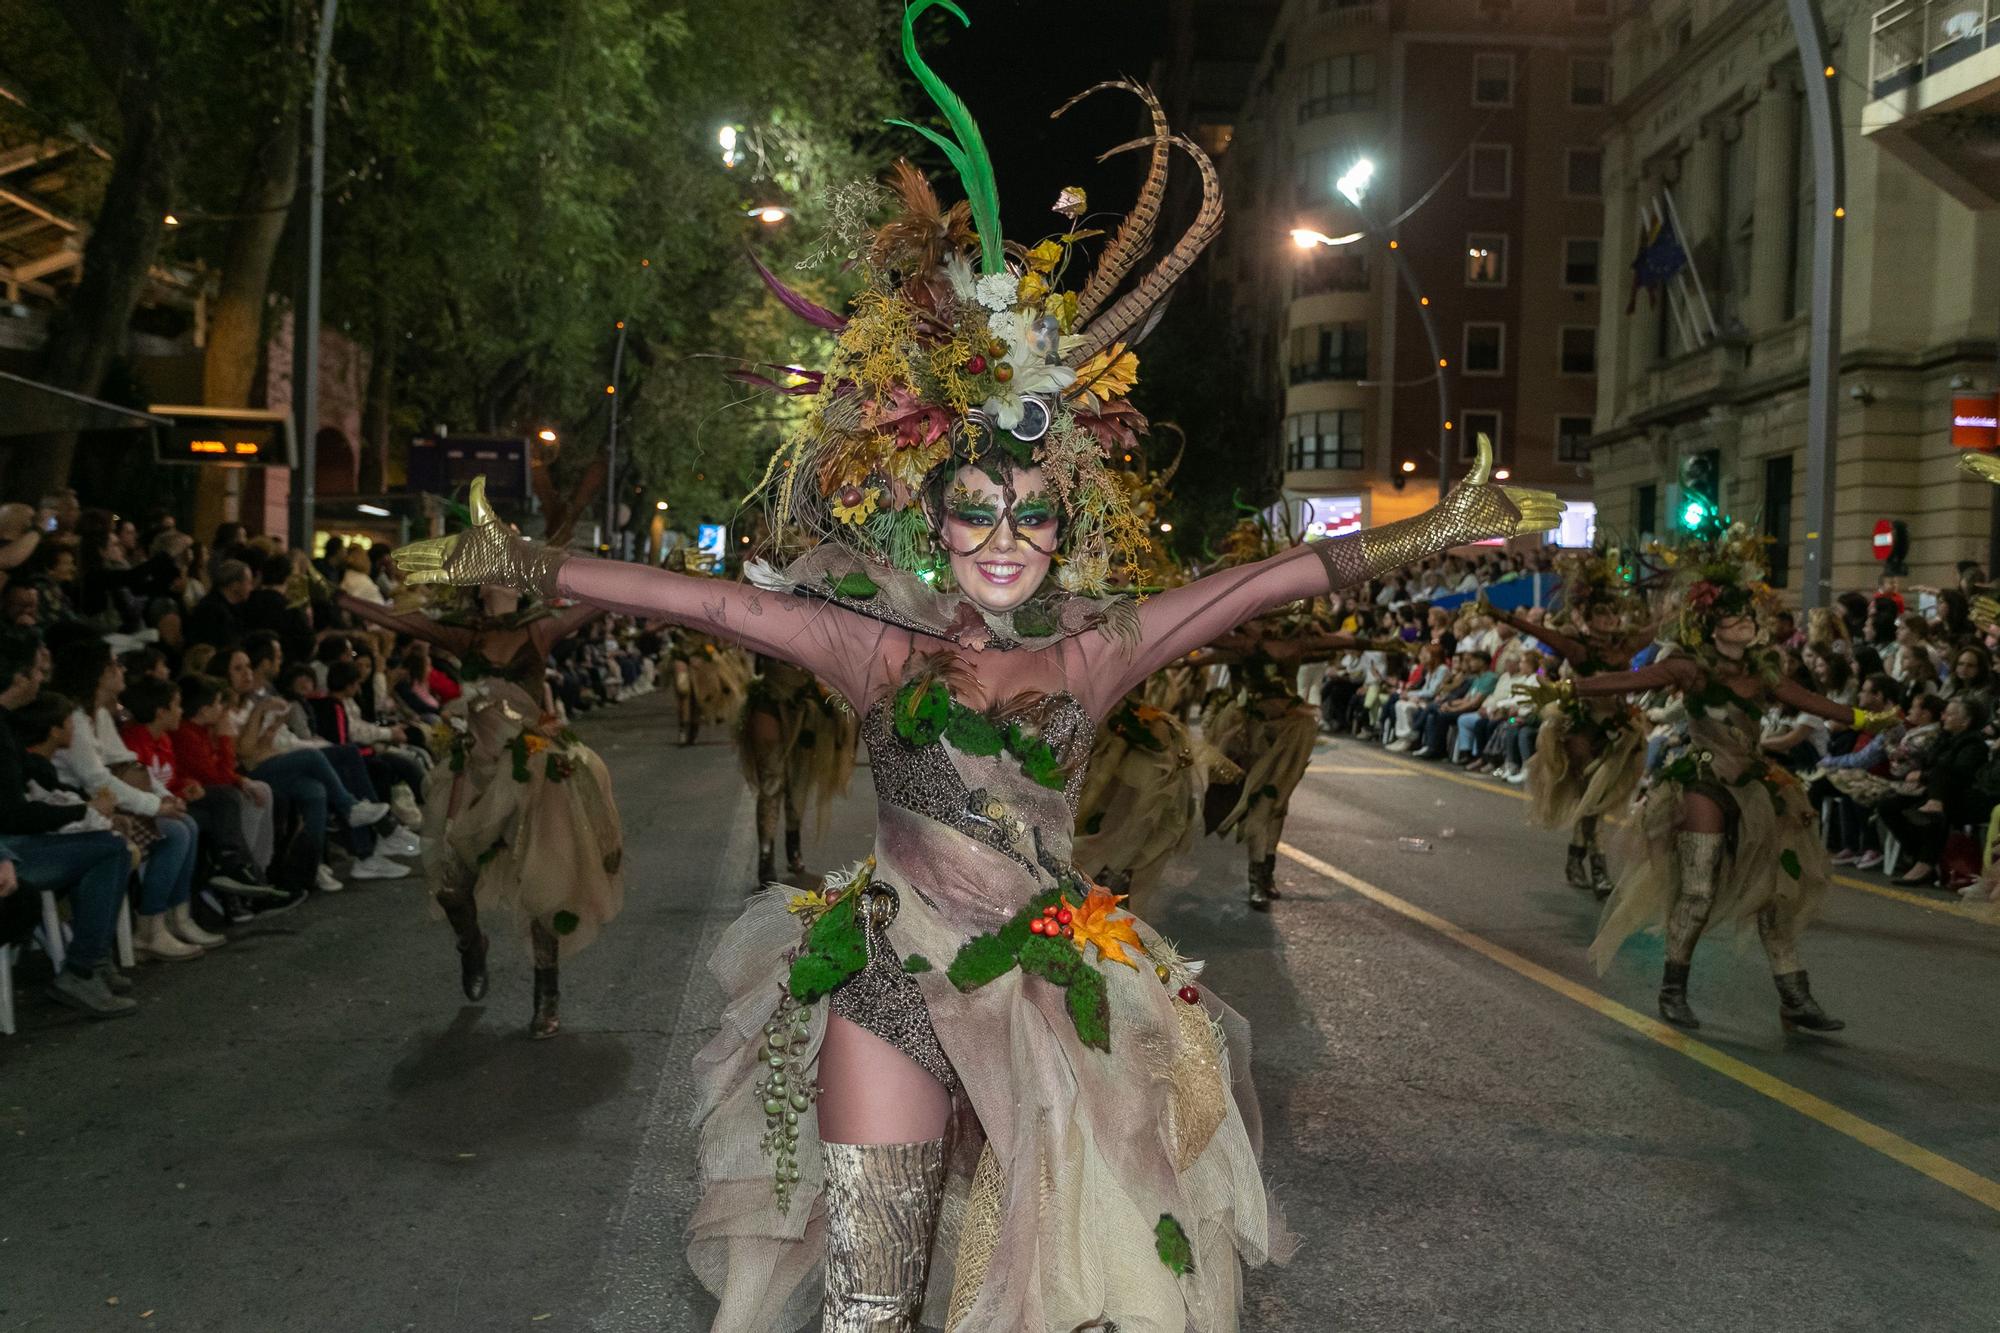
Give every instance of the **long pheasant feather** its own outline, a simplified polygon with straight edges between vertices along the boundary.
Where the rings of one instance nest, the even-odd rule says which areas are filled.
[[[903,52],[906,63],[936,104],[956,139],[948,138],[928,128],[900,119],[888,122],[915,131],[940,148],[961,179],[971,207],[981,247],[982,268],[985,273],[998,273],[1006,268],[995,175],[980,131],[967,106],[924,61],[916,45],[915,21],[931,7],[941,7],[969,28],[970,20],[952,0],[908,0],[903,19]]]

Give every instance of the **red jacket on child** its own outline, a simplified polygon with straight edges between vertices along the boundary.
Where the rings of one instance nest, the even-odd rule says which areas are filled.
[[[234,740],[213,728],[185,721],[172,735],[174,760],[179,774],[200,783],[205,788],[217,789],[240,786],[242,779],[238,771]]]
[[[120,736],[124,743],[171,794],[180,797],[195,780],[179,772],[172,734],[155,737],[145,725],[131,721],[120,728]]]

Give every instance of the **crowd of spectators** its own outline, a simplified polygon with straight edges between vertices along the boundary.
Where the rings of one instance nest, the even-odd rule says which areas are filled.
[[[1901,712],[1900,723],[1867,735],[1808,714],[1775,710],[1763,720],[1766,753],[1800,778],[1825,817],[1825,832],[1836,865],[1891,873],[1899,884],[1955,890],[1969,897],[2000,897],[2000,873],[1991,868],[2000,817],[2000,768],[1995,711],[2000,685],[1992,660],[2000,631],[1975,619],[1985,573],[1968,563],[1954,588],[1905,587],[1885,577],[1872,592],[1851,592],[1805,617],[1779,612],[1771,636],[1785,674],[1820,695],[1867,710]],[[1442,558],[1373,584],[1336,603],[1336,620],[1370,645],[1341,655],[1313,685],[1324,731],[1363,737],[1388,749],[1520,785],[1540,726],[1526,689],[1539,677],[1560,671],[1559,660],[1531,637],[1480,613],[1476,595],[1511,581],[1551,573],[1545,555],[1494,555],[1475,560]],[[1655,725],[1654,760],[1676,718],[1674,699],[1661,695],[1641,701]],[[1530,608],[1524,618],[1537,623],[1545,613]]]
[[[224,945],[232,928],[364,880],[404,879],[422,852],[420,801],[444,711],[460,692],[460,665],[445,654],[355,621],[335,605],[334,591],[385,604],[397,593],[385,547],[329,541],[319,560],[227,523],[203,546],[162,510],[137,520],[81,507],[68,491],[34,506],[0,504],[0,949],[21,945],[41,926],[54,999],[98,1018],[135,1012],[134,979],[114,955],[120,917],[130,907],[132,956],[145,961],[193,961]],[[557,714],[573,714],[650,689],[660,640],[612,617],[557,646],[546,673]],[[50,941],[43,894],[51,894],[68,924]]]

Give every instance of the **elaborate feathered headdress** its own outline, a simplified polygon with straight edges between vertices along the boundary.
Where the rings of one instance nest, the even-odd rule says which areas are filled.
[[[1753,535],[1737,525],[1713,540],[1654,549],[1655,558],[1671,571],[1665,598],[1663,625],[1669,627],[1673,641],[1693,651],[1712,643],[1715,627],[1723,620],[1747,615],[1762,620],[1777,607],[1775,596],[1767,581],[1767,540]]]
[[[794,314],[836,337],[835,355],[821,370],[782,368],[788,381],[741,373],[747,382],[808,399],[804,422],[773,460],[763,484],[784,539],[794,546],[834,543],[861,565],[825,553],[810,566],[816,577],[861,586],[838,569],[895,570],[936,586],[947,568],[933,528],[944,485],[962,465],[1040,467],[1063,517],[1059,583],[1069,592],[1094,596],[1141,580],[1152,533],[1141,515],[1140,490],[1115,474],[1149,425],[1128,399],[1139,367],[1131,346],[1150,329],[1169,290],[1216,234],[1223,215],[1217,175],[1201,148],[1170,130],[1156,96],[1123,78],[1093,86],[1054,113],[1100,91],[1119,89],[1140,98],[1150,114],[1152,132],[1102,155],[1149,149],[1150,166],[1137,203],[1079,286],[1071,282],[1082,242],[1102,234],[1076,226],[1087,205],[1081,189],[1065,189],[1054,205],[1064,228],[1030,247],[1005,240],[1000,231],[997,185],[980,131],[967,108],[925,63],[916,45],[915,22],[934,6],[970,25],[953,0],[909,0],[903,18],[904,59],[943,114],[948,134],[898,120],[935,144],[956,169],[967,198],[947,208],[919,169],[899,160],[886,183],[897,213],[872,230],[849,214],[853,233],[829,248],[858,264],[864,284],[845,315],[808,301],[760,264],[760,277]],[[1127,291],[1119,290],[1147,253],[1164,197],[1168,161],[1175,147],[1194,160],[1203,182],[1201,209],[1188,232]]]

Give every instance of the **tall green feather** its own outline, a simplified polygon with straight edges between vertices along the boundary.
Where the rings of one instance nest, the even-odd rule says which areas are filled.
[[[915,20],[933,6],[941,7],[969,28],[970,20],[952,0],[909,0],[903,18],[903,52],[906,63],[940,109],[957,142],[930,129],[905,120],[892,120],[888,123],[912,129],[940,148],[959,176],[969,201],[981,247],[982,271],[989,274],[1005,271],[1005,258],[995,177],[979,128],[963,101],[936,75],[919,54],[915,34]]]

